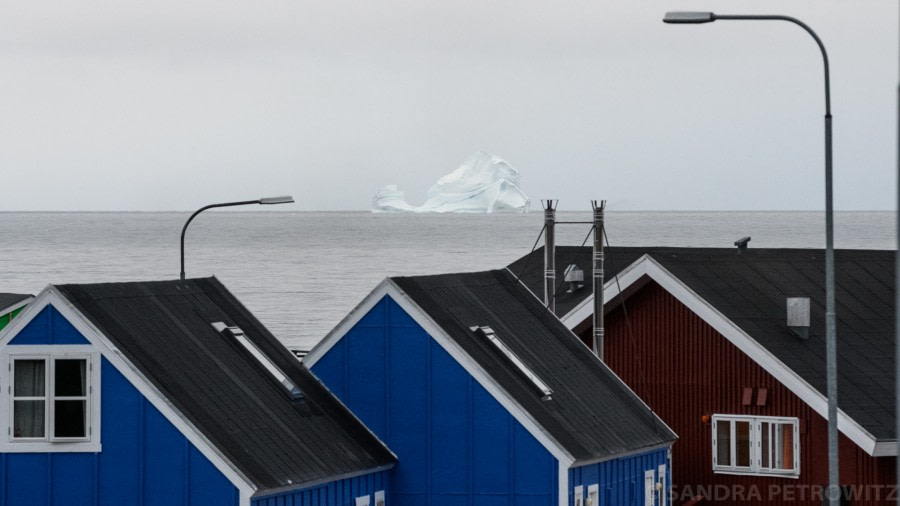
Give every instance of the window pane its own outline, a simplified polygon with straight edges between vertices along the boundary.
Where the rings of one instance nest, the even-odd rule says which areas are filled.
[[[15,369],[14,374],[15,379],[14,396],[19,397],[41,397],[45,395],[45,360],[15,360],[14,365]]]
[[[775,426],[776,433],[775,440],[777,444],[775,449],[776,457],[776,469],[792,470],[794,466],[793,439],[793,424],[779,424]]]
[[[80,400],[67,400],[65,401],[55,401],[54,432],[55,437],[79,438],[86,437],[86,421],[85,417],[86,411],[86,401]]]
[[[765,469],[771,468],[770,429],[772,424],[765,422],[760,423],[761,429],[761,467]]]
[[[14,401],[14,407],[13,438],[41,438],[45,437],[44,429],[45,423],[45,401]]]
[[[61,397],[72,396],[85,396],[87,391],[86,384],[86,360],[82,359],[61,359],[55,361],[55,396]]]
[[[746,421],[735,421],[735,465],[739,467],[750,467],[750,422]]]
[[[717,457],[717,462],[719,466],[731,466],[730,451],[731,446],[730,435],[730,422],[727,421],[720,420],[716,422],[716,435]]]

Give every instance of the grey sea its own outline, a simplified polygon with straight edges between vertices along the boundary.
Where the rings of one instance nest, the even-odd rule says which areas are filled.
[[[324,336],[386,276],[430,274],[502,268],[531,250],[543,226],[543,213],[474,215],[374,214],[366,212],[206,212],[190,224],[185,244],[187,277],[217,276],[288,347],[308,350]],[[179,273],[179,236],[188,213],[4,213],[0,213],[0,292],[37,293],[48,284],[178,279]],[[740,237],[751,236],[750,247],[824,248],[824,215],[819,212],[607,212],[606,222],[608,239],[612,246],[664,246],[731,247]],[[841,212],[835,218],[835,247],[858,249],[896,249],[894,212]],[[557,230],[557,244],[581,245],[590,231],[589,225],[561,225]],[[590,221],[590,213],[560,212],[560,221]]]

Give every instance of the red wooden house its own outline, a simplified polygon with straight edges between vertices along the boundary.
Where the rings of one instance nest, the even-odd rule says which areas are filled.
[[[609,248],[606,253],[604,361],[680,436],[673,448],[672,504],[683,504],[700,495],[700,503],[820,505],[827,480],[827,447],[824,309],[824,255],[822,250],[657,248]],[[840,461],[840,479],[847,505],[896,504],[896,468],[894,342],[894,251],[838,250],[836,256]],[[590,286],[564,285],[557,291],[556,310],[561,320],[591,347],[593,299]],[[538,250],[508,267],[536,294],[543,293],[543,251]],[[562,280],[567,266],[577,264],[590,280],[590,250],[561,246],[556,253],[557,279]],[[788,323],[788,311],[801,319]]]

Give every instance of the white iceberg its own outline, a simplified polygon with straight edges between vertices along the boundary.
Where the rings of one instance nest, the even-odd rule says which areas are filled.
[[[399,189],[397,185],[387,185],[377,190],[373,199],[372,212],[383,212],[490,213],[500,211],[510,211],[527,212],[531,202],[519,187],[520,176],[518,171],[501,158],[484,152],[477,152],[466,160],[461,166],[451,173],[442,177],[428,190],[426,202],[420,206],[410,205],[405,199],[404,192]]]

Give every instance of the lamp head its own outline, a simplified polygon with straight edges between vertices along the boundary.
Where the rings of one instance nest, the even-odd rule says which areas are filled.
[[[264,205],[268,205],[290,203],[294,202],[293,196],[279,196],[277,197],[272,197],[262,198],[259,200],[259,204]]]
[[[716,20],[715,14],[711,12],[693,12],[675,11],[675,12],[667,12],[662,22],[670,24],[699,24],[712,22]]]

